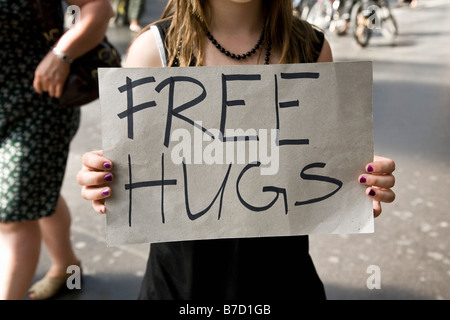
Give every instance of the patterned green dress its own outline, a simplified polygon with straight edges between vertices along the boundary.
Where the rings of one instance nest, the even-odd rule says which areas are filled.
[[[38,219],[54,213],[63,180],[70,143],[78,128],[80,117],[80,108],[66,108],[59,106],[56,100],[36,93],[33,88],[34,71],[41,60],[49,50],[48,45],[40,27],[34,5],[36,0],[0,0],[0,222],[11,222]],[[60,0],[45,0],[50,3],[61,26],[63,22],[63,14]]]

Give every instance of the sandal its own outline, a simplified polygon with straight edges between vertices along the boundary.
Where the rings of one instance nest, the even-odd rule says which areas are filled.
[[[67,283],[68,278],[73,275],[69,272],[66,276],[52,278],[48,277],[45,277],[37,282],[29,289],[28,294],[31,300],[45,300],[49,299],[53,297],[63,289],[67,288]],[[29,295],[32,294],[33,296]]]

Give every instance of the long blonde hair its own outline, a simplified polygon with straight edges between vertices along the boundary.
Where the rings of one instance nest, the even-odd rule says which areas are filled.
[[[154,23],[170,20],[170,26],[165,39],[165,43],[168,53],[168,65],[172,65],[176,58],[180,66],[189,66],[195,62],[196,67],[203,64],[203,40],[206,35],[205,30],[209,29],[206,14],[208,0],[169,0],[160,20]],[[271,39],[272,46],[281,49],[281,57],[279,63],[289,63],[312,62],[317,58],[319,53],[313,44],[319,41],[312,26],[294,16],[293,11],[292,0],[263,0],[264,13],[267,18],[265,24],[265,36],[262,47],[266,47],[268,39]]]

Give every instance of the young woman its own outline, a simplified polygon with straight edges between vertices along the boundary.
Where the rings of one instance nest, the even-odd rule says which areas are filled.
[[[135,40],[129,48],[126,67],[193,66],[244,65],[314,62],[332,62],[332,54],[329,44],[322,33],[314,29],[308,24],[293,17],[291,0],[174,0],[169,2],[162,19],[156,23],[156,27],[146,28]],[[325,292],[308,252],[308,236],[292,236],[288,237],[186,241],[152,244],[139,299],[325,299]],[[93,151],[84,155],[82,162],[83,166],[77,178],[82,187],[82,197],[92,201],[94,209],[101,214],[106,212],[105,199],[113,192],[106,181],[112,178],[112,162],[102,156],[102,151]],[[377,156],[373,162],[367,165],[367,173],[362,174],[360,182],[368,185],[367,193],[373,200],[375,217],[381,213],[380,202],[392,202],[395,196],[391,188],[394,183],[394,161]],[[261,45],[256,45],[261,37]]]

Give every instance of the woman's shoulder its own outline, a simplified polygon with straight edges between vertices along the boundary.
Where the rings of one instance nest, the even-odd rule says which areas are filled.
[[[299,19],[295,19],[293,23],[297,25],[297,30],[300,30],[300,38],[298,42],[300,47],[305,46],[307,47],[306,51],[310,53],[306,56],[309,56],[306,61],[313,62],[317,62],[321,53],[325,46],[326,42],[325,34],[323,30],[312,24],[304,20]],[[304,52],[301,47],[299,50]]]
[[[125,67],[131,68],[144,67],[163,67],[162,63],[157,40],[154,33],[152,32],[150,28],[146,28],[135,38],[128,49],[126,58]]]

